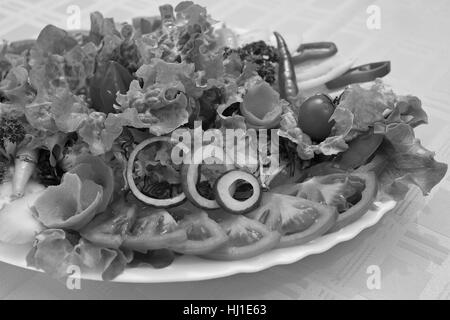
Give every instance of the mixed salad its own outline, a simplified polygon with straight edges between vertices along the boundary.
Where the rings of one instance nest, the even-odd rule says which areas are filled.
[[[263,41],[240,43],[237,35],[225,26],[218,26],[203,7],[186,0],[174,7],[166,5],[160,7],[161,17],[136,17],[131,24],[118,24],[96,12],[91,14],[91,29],[87,31],[65,31],[52,25],[46,26],[36,39],[2,44],[0,55],[0,241],[11,244],[30,244],[27,265],[41,269],[56,277],[65,277],[69,266],[78,265],[84,270],[101,272],[103,279],[113,279],[127,267],[150,265],[156,268],[167,267],[179,255],[195,255],[209,259],[231,260],[248,258],[278,247],[304,244],[328,232],[334,232],[357,220],[371,208],[375,199],[402,199],[413,184],[426,195],[445,176],[447,165],[436,161],[432,152],[423,147],[414,134],[414,128],[428,121],[418,97],[397,95],[379,79],[365,84],[351,84],[334,96],[320,92],[310,95],[299,89],[294,63],[301,60],[291,54],[282,36],[275,32],[276,46]],[[253,148],[257,156],[251,164],[202,157],[200,162],[178,162],[172,157],[179,141],[172,136],[180,128],[192,139],[211,131],[241,130],[244,148],[231,149],[236,155]],[[176,151],[184,158],[197,152],[183,149]],[[263,129],[277,133],[262,141]],[[231,150],[228,145],[221,149],[228,156]]]

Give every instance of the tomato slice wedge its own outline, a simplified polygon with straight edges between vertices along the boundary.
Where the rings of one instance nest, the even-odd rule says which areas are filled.
[[[313,177],[301,183],[279,186],[271,190],[272,192],[304,198],[313,201],[336,207],[339,213],[339,216],[335,225],[328,231],[332,232],[352,223],[365,214],[372,205],[378,191],[378,187],[375,173],[371,172],[355,172],[351,173],[338,173]]]
[[[163,249],[167,249],[174,245],[185,241],[187,237],[185,230],[179,227],[178,223],[175,220],[168,212],[162,209],[155,209],[150,211],[148,211],[143,215],[137,219],[133,226],[125,236],[122,246],[129,249],[145,253],[149,250]]]
[[[274,230],[270,230],[260,222],[247,218],[248,217],[229,214],[223,214],[223,217],[219,223],[221,227],[227,235],[227,241],[224,245],[209,253],[205,257],[210,259],[219,260],[240,260],[256,256],[275,247],[280,240],[281,234]]]
[[[267,226],[270,230],[278,230],[282,235],[281,239],[278,246],[281,247],[304,244],[322,235],[330,229],[335,223],[337,219],[337,212],[335,208],[302,198],[289,195],[268,192],[264,193],[260,207],[246,215],[260,222]]]
[[[198,255],[202,255],[211,251],[224,244],[227,240],[227,236],[220,226],[213,220],[209,218],[207,213],[198,209],[197,211],[186,215],[184,217],[179,224],[181,228],[185,231],[187,238],[185,241],[175,244],[170,247],[173,251],[185,254]]]
[[[128,206],[122,203],[121,204],[114,206],[112,210],[109,210],[97,216],[86,226],[80,231],[80,235],[84,238],[95,244],[102,246],[102,247],[118,249],[123,244],[124,236],[130,229],[136,220],[136,208],[134,205]]]
[[[373,205],[374,200],[378,192],[378,185],[375,173],[371,172],[365,173],[352,173],[350,177],[355,182],[363,184],[363,189],[357,188],[352,189],[345,197],[349,200],[348,202],[351,206],[344,211],[339,213],[338,219],[336,223],[329,231],[332,232],[336,231],[354,222],[363,216]],[[343,179],[342,175],[337,174],[327,179]]]

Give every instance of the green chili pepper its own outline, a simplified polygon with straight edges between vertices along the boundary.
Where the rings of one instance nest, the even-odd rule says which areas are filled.
[[[299,90],[298,89],[295,71],[293,64],[291,55],[284,39],[278,32],[273,32],[276,38],[279,55],[279,75],[278,79],[279,87],[280,97],[287,100],[298,95]]]

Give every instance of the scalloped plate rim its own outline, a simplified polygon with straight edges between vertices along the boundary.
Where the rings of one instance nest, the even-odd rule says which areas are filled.
[[[126,268],[124,272],[111,281],[129,283],[163,283],[196,281],[220,278],[242,273],[255,273],[279,265],[284,265],[294,263],[310,255],[323,253],[338,244],[352,239],[364,230],[378,223],[382,217],[396,206],[397,202],[393,200],[375,202],[376,209],[371,209],[357,221],[335,232],[320,237],[304,245],[273,249],[256,257],[235,261],[215,261],[189,256],[178,257],[171,265],[163,269],[156,269],[149,267]],[[31,270],[41,271],[26,265],[25,257],[31,245],[16,246],[0,243],[0,261],[19,267]],[[102,281],[99,274],[90,273],[82,275],[83,279]]]

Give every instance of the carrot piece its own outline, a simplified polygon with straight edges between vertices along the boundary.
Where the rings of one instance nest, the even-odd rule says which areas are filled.
[[[14,170],[13,178],[12,183],[13,187],[13,191],[12,198],[18,198],[23,197],[25,188],[27,184],[34,172],[37,164],[38,156],[38,149],[23,148],[18,150],[16,154]]]

